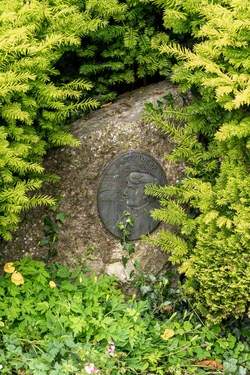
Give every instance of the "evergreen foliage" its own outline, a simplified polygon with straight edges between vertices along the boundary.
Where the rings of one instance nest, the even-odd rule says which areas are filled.
[[[104,21],[97,17],[92,17],[81,12],[72,1],[53,0],[48,3],[34,0],[25,2],[18,0],[9,1],[5,0],[0,2],[0,98],[1,102],[0,115],[1,119],[0,134],[0,235],[5,239],[11,239],[10,231],[16,228],[19,221],[20,213],[23,209],[42,204],[53,204],[54,200],[50,197],[39,195],[29,195],[32,191],[40,188],[42,184],[44,169],[41,164],[41,159],[49,146],[67,145],[74,146],[79,143],[65,129],[64,124],[71,113],[97,107],[97,101],[85,97],[84,93],[92,87],[88,81],[78,79],[64,84],[52,82],[59,73],[54,67],[55,62],[69,49],[75,48],[80,45],[80,37],[103,25]]]
[[[162,208],[154,212],[153,216],[179,228],[179,235],[163,231],[155,239],[166,251],[171,253],[171,260],[179,266],[179,270],[186,275],[184,290],[188,296],[193,299],[195,307],[212,321],[218,322],[231,316],[238,318],[247,312],[249,304],[250,276],[250,182],[249,169],[250,119],[249,115],[250,93],[250,46],[249,22],[250,16],[248,1],[229,0],[219,4],[209,4],[208,0],[198,4],[200,25],[192,30],[197,41],[193,48],[189,49],[175,43],[162,45],[161,52],[175,57],[177,62],[173,69],[173,81],[180,84],[184,92],[190,91],[193,95],[192,103],[182,108],[172,102],[163,110],[150,110],[147,117],[153,121],[165,132],[173,137],[176,147],[170,158],[176,161],[184,161],[186,166],[186,175],[182,182],[174,186],[159,188],[149,188],[148,192],[161,199]],[[197,11],[189,1],[184,1],[181,5],[195,15]]]
[[[94,93],[104,100],[112,99],[116,94],[117,91],[124,91],[124,87],[128,87],[140,80],[159,74],[165,76],[169,74],[170,70],[170,63],[166,56],[162,56],[157,48],[163,41],[167,42],[170,38],[163,31],[161,16],[161,10],[144,0],[128,0],[119,3],[119,7],[107,0],[102,0],[97,7],[97,2],[89,1],[87,8],[92,15],[96,14],[101,17],[107,17],[107,22],[106,26],[91,33],[88,37],[83,39],[83,45],[88,47],[77,51],[81,61],[80,73],[83,78],[91,79],[94,83]]]

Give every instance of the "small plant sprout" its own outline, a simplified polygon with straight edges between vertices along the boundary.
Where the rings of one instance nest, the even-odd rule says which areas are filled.
[[[124,250],[126,251],[127,255],[122,257],[122,260],[124,267],[127,265],[130,255],[134,253],[135,249],[134,245],[129,239],[134,223],[134,220],[130,212],[126,211],[124,211],[122,215],[121,219],[117,224],[117,228],[120,230],[121,234],[121,244]]]

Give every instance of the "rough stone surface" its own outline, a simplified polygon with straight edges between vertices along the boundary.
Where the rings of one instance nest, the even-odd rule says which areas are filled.
[[[58,254],[51,259],[72,265],[86,265],[99,273],[103,272],[114,273],[124,281],[127,277],[121,262],[124,252],[118,240],[105,230],[98,216],[96,202],[97,189],[101,173],[105,165],[116,156],[129,150],[135,150],[147,152],[157,159],[162,165],[166,173],[168,183],[174,183],[181,172],[181,167],[177,168],[164,158],[171,150],[172,146],[169,140],[151,125],[145,124],[142,120],[144,105],[148,101],[155,102],[169,91],[175,94],[177,90],[167,82],[160,82],[120,96],[116,102],[105,105],[85,118],[81,118],[72,125],[73,134],[81,140],[81,146],[75,149],[65,148],[50,152],[45,162],[46,169],[59,175],[62,179],[57,184],[45,186],[44,193],[58,197],[60,201],[58,212],[63,212],[66,216],[66,220],[60,229],[56,246]],[[0,246],[3,261],[19,258],[24,255],[30,255],[36,258],[42,258],[47,255],[48,248],[38,244],[44,236],[44,227],[43,220],[46,215],[54,216],[47,208],[38,208],[26,213],[21,227],[14,235],[13,241],[8,243],[2,242]],[[136,249],[133,259],[140,260],[143,269],[147,271],[157,273],[166,265],[167,258],[160,250],[146,244],[142,241],[136,241]]]
[[[119,260],[118,262],[107,264],[104,270],[104,272],[108,274],[109,275],[117,277],[121,282],[127,282],[130,278],[131,272],[135,269],[132,261],[129,261],[126,266],[126,268]]]

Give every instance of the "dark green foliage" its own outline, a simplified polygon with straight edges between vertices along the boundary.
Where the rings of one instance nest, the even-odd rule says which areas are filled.
[[[249,367],[249,348],[247,343],[242,342],[231,333],[222,330],[219,326],[207,327],[186,311],[182,313],[165,313],[164,321],[158,320],[154,317],[147,302],[137,301],[133,298],[126,298],[117,287],[113,278],[106,276],[97,277],[84,275],[80,269],[71,271],[65,267],[55,264],[48,269],[40,262],[24,259],[14,264],[5,265],[6,274],[0,278],[0,354],[1,374],[50,375],[86,375],[85,365],[93,364],[103,375],[143,375],[147,374],[164,375],[169,374],[178,375],[195,374],[202,375],[223,373],[227,375],[246,375]],[[13,283],[14,270],[24,277],[24,283],[18,286]],[[115,346],[111,356],[108,351],[111,344]]]
[[[167,42],[169,38],[166,34],[161,33],[162,28],[161,11],[146,1],[134,0],[128,0],[121,2],[120,7],[114,6],[111,1],[103,0],[97,3],[89,1],[90,6],[88,8],[91,14],[103,17],[108,17],[109,21],[105,27],[91,33],[87,38],[83,38],[83,47],[87,46],[77,54],[82,57],[83,62],[80,69],[80,73],[83,78],[88,78],[95,82],[94,89],[94,93],[99,95],[105,99],[112,98],[116,91],[124,91],[125,87],[146,78],[160,73],[165,76],[170,72],[170,64],[167,58],[161,55],[157,48],[163,41]],[[113,93],[109,91],[113,89]]]
[[[186,177],[181,183],[173,187],[149,189],[150,193],[160,198],[163,208],[154,213],[154,217],[167,222],[179,228],[179,234],[163,232],[154,240],[170,253],[172,261],[178,265],[180,271],[186,275],[184,290],[188,296],[192,298],[195,307],[210,320],[217,321],[233,316],[238,317],[247,313],[249,304],[250,276],[250,174],[249,144],[250,126],[249,107],[250,101],[249,10],[248,1],[223,1],[224,6],[205,2],[199,6],[199,13],[202,18],[201,26],[194,32],[197,40],[192,51],[177,44],[162,45],[161,51],[174,56],[178,62],[173,69],[173,80],[179,83],[184,91],[191,90],[193,97],[191,105],[181,108],[176,105],[169,106],[163,111],[149,114],[149,118],[174,139],[176,146],[171,158],[177,161],[184,161],[186,166]],[[182,4],[190,5],[188,1]]]

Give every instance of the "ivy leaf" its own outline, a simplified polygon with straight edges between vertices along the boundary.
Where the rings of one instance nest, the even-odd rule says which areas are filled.
[[[228,359],[230,360],[224,362],[223,364],[224,368],[224,373],[228,375],[231,374],[229,375],[233,374],[236,374],[237,370],[237,360],[233,358]]]

